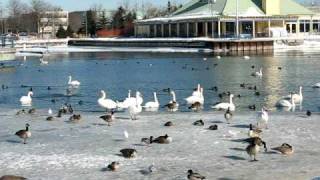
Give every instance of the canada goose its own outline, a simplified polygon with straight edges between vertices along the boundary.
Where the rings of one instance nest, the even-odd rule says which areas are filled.
[[[23,110],[19,110],[16,114],[17,115],[25,114],[26,113],[25,109],[21,109]]]
[[[23,139],[23,143],[26,144],[26,139],[31,137],[31,132],[29,130],[29,126],[30,126],[27,122],[26,127],[26,129],[24,130],[20,130],[15,133],[15,135],[16,135],[22,139]]]
[[[191,169],[189,170],[188,171],[188,177],[187,175],[188,180],[201,180],[206,179],[206,177],[201,175],[198,173],[193,172]]]
[[[250,124],[249,127],[248,136],[252,138],[255,137],[260,137],[260,135],[262,132],[262,130],[255,128],[257,129],[254,129],[252,124]]]
[[[120,151],[125,158],[133,158],[137,156],[137,151],[134,149],[128,148],[124,148],[126,149],[121,149]]]
[[[202,107],[201,103],[200,102],[196,102],[192,104],[190,104],[192,105],[188,108],[194,110],[195,111],[199,111]]]
[[[216,124],[214,125],[209,126],[209,128],[207,129],[212,130],[218,130],[218,126]]]
[[[106,115],[100,116],[100,118],[104,120],[106,123],[107,121],[108,126],[111,126],[111,124],[114,119],[114,111],[111,111],[111,113]]]
[[[5,175],[1,177],[0,176],[0,180],[23,180],[28,179],[20,176],[9,175]]]
[[[59,109],[58,113],[56,117],[61,118],[63,113],[63,109]]]
[[[248,141],[250,144],[247,146],[246,151],[251,158],[253,157],[253,161],[257,161],[256,157],[258,153],[260,150],[260,146],[264,145],[265,151],[267,151],[266,143],[263,141],[262,140],[262,139],[258,137],[253,137],[255,138],[249,138]]]
[[[70,123],[71,122],[78,122],[81,120],[81,116],[79,113],[78,115],[74,114],[69,118]]]
[[[193,124],[193,125],[198,126],[204,126],[204,124],[203,120],[200,119],[200,120],[195,121]]]
[[[34,114],[36,111],[36,109],[34,108],[31,109],[27,112],[30,114]]]
[[[117,171],[119,169],[120,165],[120,163],[115,161],[111,163],[107,166],[109,170],[113,171]]]
[[[153,140],[152,139],[152,143],[167,144],[171,143],[172,142],[172,138],[166,134],[164,135],[166,136],[160,136],[156,138]]]
[[[278,151],[283,154],[286,155],[290,155],[294,153],[293,147],[290,145],[286,143],[283,143],[281,146],[273,148],[270,149],[277,151]]]
[[[306,114],[307,116],[311,116],[312,115],[311,111],[307,110]]]
[[[53,121],[53,117],[51,116],[50,116],[45,119],[48,121]]]
[[[143,143],[147,145],[151,144],[153,140],[153,136],[148,137],[150,138],[143,138],[141,139],[141,143]]]
[[[232,119],[233,115],[231,111],[230,112],[230,108],[229,106],[227,110],[224,115],[224,116],[228,124],[230,124],[230,120]]]
[[[169,127],[174,125],[173,124],[171,121],[170,121],[167,122],[163,125]]]

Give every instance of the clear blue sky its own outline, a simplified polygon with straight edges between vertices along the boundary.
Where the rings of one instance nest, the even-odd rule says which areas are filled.
[[[119,6],[122,2],[127,1],[132,4],[144,2],[151,2],[154,4],[165,6],[167,4],[168,0],[46,0],[49,2],[55,5],[57,5],[68,11],[81,10],[85,10],[89,8],[94,4],[101,4],[103,5],[105,9],[114,9]],[[171,2],[182,3],[187,2],[190,0],[171,0]],[[0,0],[2,4],[3,7],[10,0]],[[311,2],[311,0],[297,0],[295,1],[303,2],[303,1],[307,2]],[[24,2],[29,0],[22,0]],[[313,1],[317,1],[319,0],[315,0]]]

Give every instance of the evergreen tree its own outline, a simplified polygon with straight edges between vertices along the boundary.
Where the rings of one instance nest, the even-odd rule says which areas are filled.
[[[107,27],[108,23],[108,19],[106,17],[105,11],[103,11],[100,17],[99,23],[97,24],[99,24],[98,29],[103,29]]]
[[[56,37],[59,38],[66,38],[67,36],[66,30],[64,29],[62,25],[60,25],[58,30],[56,34]]]
[[[70,24],[67,28],[66,32],[66,36],[72,38],[74,33],[74,32],[71,27]]]
[[[167,10],[168,14],[170,14],[172,12],[172,8],[171,3],[172,2],[168,1]]]
[[[94,11],[90,10],[88,11],[87,12],[87,24],[88,32],[90,35],[92,37],[96,35],[96,29],[97,31],[96,22],[96,13]]]
[[[113,28],[119,29],[123,29],[125,25],[125,18],[126,10],[122,7],[120,6],[116,12],[114,14],[112,20],[113,20],[112,22]]]

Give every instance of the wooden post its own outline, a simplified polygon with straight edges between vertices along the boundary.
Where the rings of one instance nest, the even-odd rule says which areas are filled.
[[[252,25],[253,23],[252,28],[253,37],[254,39],[256,35],[256,31],[255,28],[256,28],[255,24],[255,20],[253,20]]]
[[[187,31],[187,37],[189,37],[189,22],[188,21],[186,27],[187,29],[186,33]]]
[[[164,24],[162,22],[161,27],[161,36],[164,37]]]
[[[208,22],[204,22],[205,24],[204,23],[205,27],[204,30],[205,28],[205,37],[208,37]]]
[[[212,21],[212,38],[214,38],[214,21]]]
[[[268,23],[268,37],[271,37],[271,28],[270,30],[271,26],[271,20],[269,18]]]
[[[218,23],[218,36],[220,39],[221,35],[221,23],[219,18]]]
[[[176,31],[177,37],[180,37],[180,23],[177,23],[177,26],[176,30],[177,32]]]
[[[198,37],[198,22],[196,22],[195,25],[195,32],[194,37]]]
[[[171,29],[172,27],[170,23],[169,24],[169,37],[173,36],[171,35],[172,31],[171,33],[172,30]]]

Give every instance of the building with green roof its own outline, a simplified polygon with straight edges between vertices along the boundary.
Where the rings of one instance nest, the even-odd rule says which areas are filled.
[[[236,37],[243,38],[249,38],[270,37],[275,36],[274,31],[282,32],[280,36],[300,35],[304,35],[320,31],[320,16],[303,6],[293,0],[191,0],[169,16],[149,19],[139,20],[135,22],[135,31],[136,37],[198,37],[221,38],[232,38]]]

